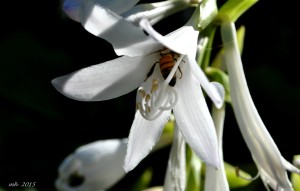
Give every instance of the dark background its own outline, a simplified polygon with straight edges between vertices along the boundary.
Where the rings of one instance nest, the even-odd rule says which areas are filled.
[[[50,82],[53,78],[66,74],[78,69],[112,59],[116,57],[110,44],[105,41],[90,34],[83,29],[81,25],[67,18],[61,10],[61,4],[60,0],[24,1],[2,1],[0,41],[0,187],[7,188],[10,182],[36,182],[36,189],[40,191],[53,191],[58,166],[62,160],[79,146],[94,141],[102,139],[127,137],[134,116],[135,106],[135,91],[116,99],[102,102],[79,102],[64,97],[53,88]],[[299,69],[299,39],[297,27],[298,21],[296,5],[277,0],[262,0],[257,3],[236,22],[237,26],[246,25],[246,35],[243,56],[244,67],[248,83],[253,99],[264,122],[284,157],[291,162],[294,154],[300,154],[299,139],[299,123],[300,92],[297,67]],[[234,165],[242,166],[252,162],[251,157],[238,129],[231,109],[228,105],[226,115],[224,138],[224,159]],[[152,185],[163,185],[163,178],[169,152],[169,147],[148,157],[122,181],[112,190],[127,190],[135,179],[148,165],[153,166],[154,174]],[[179,19],[185,13],[177,13],[154,27],[164,34],[181,26],[185,21]],[[262,190],[255,186],[260,184],[260,179],[251,184],[251,189]],[[252,168],[251,173],[255,174],[256,170]],[[218,1],[219,5],[224,2]]]

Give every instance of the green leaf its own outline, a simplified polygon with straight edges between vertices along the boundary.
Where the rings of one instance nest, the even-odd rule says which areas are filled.
[[[259,1],[257,0],[228,0],[219,10],[219,12],[216,18],[216,22],[218,23],[229,22],[234,22],[246,11],[253,5],[257,2]]]
[[[153,172],[152,168],[147,168],[144,172],[138,179],[131,189],[133,191],[139,190],[143,190],[149,187],[151,179],[152,179]]]

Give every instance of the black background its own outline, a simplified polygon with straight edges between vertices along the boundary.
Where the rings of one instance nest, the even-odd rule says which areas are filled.
[[[71,153],[79,146],[93,141],[102,139],[127,137],[134,116],[135,106],[135,91],[113,100],[101,102],[79,102],[64,97],[53,88],[50,82],[53,78],[69,73],[75,70],[112,59],[116,57],[110,44],[105,41],[90,34],[79,24],[69,19],[62,13],[60,0],[3,1],[1,6],[0,55],[0,187],[7,188],[10,182],[36,182],[36,189],[40,191],[53,191],[58,166],[65,156]],[[297,27],[298,23],[297,6],[292,4],[277,0],[265,0],[257,3],[237,21],[237,27],[244,24],[246,28],[246,35],[243,56],[244,67],[250,91],[257,108],[264,122],[284,157],[291,162],[294,154],[300,154],[299,139],[299,119],[300,95],[298,70],[299,66],[299,39]],[[224,133],[224,159],[234,165],[242,166],[252,162],[251,157],[238,129],[231,109],[228,105],[227,109]],[[155,176],[151,185],[163,185],[163,178],[169,152],[169,147],[148,157],[122,181],[112,190],[127,190],[135,179],[148,165],[153,166]],[[181,26],[185,21],[178,19],[187,14],[179,13],[154,26],[157,30],[164,34]],[[258,179],[251,185],[261,184]],[[223,0],[217,3],[222,4]],[[255,173],[255,169],[250,172]]]

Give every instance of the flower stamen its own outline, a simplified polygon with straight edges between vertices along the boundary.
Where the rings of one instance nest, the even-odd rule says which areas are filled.
[[[170,81],[174,78],[175,78],[176,72],[185,55],[181,55],[177,54],[180,56],[176,58],[176,62],[172,68],[168,75],[164,80],[164,81],[159,88],[159,80],[160,79],[156,78],[152,80],[151,88],[149,93],[146,91],[144,87],[140,87],[138,90],[138,97],[136,107],[144,118],[151,121],[157,119],[163,112],[168,110],[172,110],[176,104],[178,100],[178,95],[176,89],[172,86],[169,85]]]
[[[160,81],[158,79],[154,79],[152,82],[150,93],[147,93],[144,88],[145,87],[140,87],[138,91],[138,97],[136,107],[138,111],[139,109],[140,114],[147,120],[151,121],[156,119],[165,111],[173,109],[176,104],[178,99],[178,95],[174,87],[166,86],[165,87],[163,83],[162,86],[163,87],[159,87],[158,81]]]

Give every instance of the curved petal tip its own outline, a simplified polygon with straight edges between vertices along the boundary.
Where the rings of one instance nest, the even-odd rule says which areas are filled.
[[[213,102],[215,106],[219,109],[221,108],[224,102],[225,98],[225,90],[222,84],[221,84],[217,82],[210,82],[210,85],[213,87],[210,89],[217,91],[213,94],[215,94],[214,99],[212,99]]]

